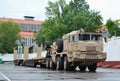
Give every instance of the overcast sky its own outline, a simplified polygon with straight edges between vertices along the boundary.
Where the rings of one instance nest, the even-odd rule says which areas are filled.
[[[48,0],[1,0],[0,3],[0,17],[12,18],[16,18],[23,19],[23,16],[27,16],[26,15],[30,16],[34,16],[36,18],[34,19],[41,20],[45,20],[46,16],[45,15],[45,8],[47,5]],[[102,12],[99,14],[101,14],[104,20],[104,23],[107,19],[111,18],[113,20],[120,19],[120,0],[86,0],[90,6],[90,9],[94,9],[94,10]],[[49,0],[52,1],[57,1],[55,0]],[[66,0],[67,2],[71,0]]]

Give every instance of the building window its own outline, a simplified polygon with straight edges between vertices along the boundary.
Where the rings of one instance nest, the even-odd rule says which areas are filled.
[[[21,29],[21,30],[28,31],[38,31],[40,28],[41,27],[40,24],[29,24],[19,23],[19,25]]]

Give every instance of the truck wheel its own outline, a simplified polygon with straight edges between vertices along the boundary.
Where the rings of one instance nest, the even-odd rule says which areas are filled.
[[[96,63],[92,65],[87,66],[89,67],[88,68],[90,72],[95,72],[97,68],[97,63]]]
[[[57,50],[57,52],[62,52],[63,48],[63,40],[59,38],[59,39],[56,40]]]
[[[52,70],[56,70],[56,64],[52,61],[51,65],[50,65]]]
[[[64,59],[64,69],[65,71],[69,71],[68,60],[67,56],[65,56]]]
[[[57,57],[57,70],[63,70],[64,69],[63,65],[63,61],[61,57]]]
[[[47,51],[47,48],[50,48],[51,42],[47,41],[45,43],[45,48]]]
[[[64,70],[67,71],[75,71],[75,67],[77,67],[73,65],[72,67],[70,64],[69,62],[68,64],[68,57],[66,55],[64,58]]]
[[[81,72],[85,72],[87,67],[85,66],[79,66]]]
[[[50,62],[51,58],[50,57],[46,57],[46,68],[49,69],[50,69]]]

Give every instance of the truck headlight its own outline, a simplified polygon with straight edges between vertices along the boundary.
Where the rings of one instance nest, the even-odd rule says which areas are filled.
[[[101,59],[106,58],[106,55],[102,54],[98,55],[97,54],[98,59]]]

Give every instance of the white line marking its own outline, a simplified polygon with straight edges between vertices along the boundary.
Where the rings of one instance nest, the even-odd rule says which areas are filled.
[[[0,73],[3,77],[9,81],[12,81],[10,79],[1,72]]]

